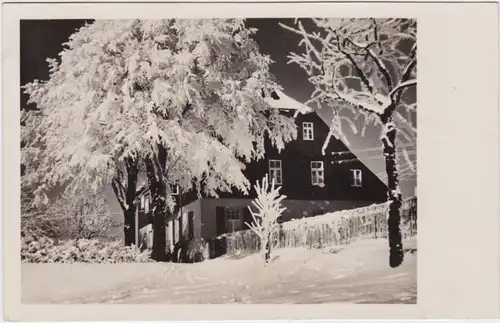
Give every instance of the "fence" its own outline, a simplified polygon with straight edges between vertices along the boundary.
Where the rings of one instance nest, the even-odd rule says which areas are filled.
[[[347,244],[357,240],[387,238],[388,233],[387,226],[387,217],[390,203],[383,203],[355,209],[335,212],[313,217],[298,219],[282,223],[278,232],[271,238],[274,248],[297,247],[320,248],[326,246],[331,246]],[[225,253],[232,254],[239,252],[247,253],[259,251],[260,241],[256,234],[250,230],[246,230],[220,236],[211,241],[211,259]],[[401,212],[401,230],[404,239],[417,234],[417,201],[416,196],[403,201]]]

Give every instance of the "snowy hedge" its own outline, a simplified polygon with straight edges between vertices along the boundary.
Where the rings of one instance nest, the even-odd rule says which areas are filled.
[[[50,238],[44,237],[22,237],[21,244],[21,258],[22,262],[37,263],[73,263],[77,262],[92,263],[114,263],[137,262],[151,262],[149,252],[142,252],[134,247],[124,247],[122,242],[104,242],[94,239],[91,240],[87,239],[69,240],[57,242]]]
[[[360,208],[329,213],[313,217],[297,219],[282,223],[279,230],[272,239],[275,247],[282,248],[298,247],[317,248],[347,244],[357,240],[387,238],[387,225],[388,203],[383,203]],[[231,254],[244,252],[254,252],[259,250],[259,239],[250,229],[217,237],[220,239],[225,238],[225,251]],[[404,239],[417,234],[416,220],[416,198],[411,198],[404,201],[401,211],[402,220],[401,229]]]

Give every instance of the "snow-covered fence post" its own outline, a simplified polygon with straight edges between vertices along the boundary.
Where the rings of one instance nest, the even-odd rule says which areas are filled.
[[[387,198],[390,203],[387,222],[390,252],[390,267],[398,267],[403,261],[402,237],[400,228],[402,197],[399,186],[396,144],[396,136],[414,146],[416,139],[416,129],[413,116],[416,112],[415,93],[404,96],[406,89],[416,86],[416,52],[417,48],[416,35],[416,21],[411,19],[312,19],[312,28],[305,28],[300,20],[296,20],[296,28],[281,24],[282,27],[297,34],[302,38],[299,44],[304,46],[305,50],[302,54],[290,53],[289,63],[296,63],[308,73],[310,82],[314,85],[315,90],[306,104],[315,103],[320,109],[323,102],[329,104],[333,110],[333,115],[329,133],[323,146],[323,153],[332,136],[348,141],[342,131],[342,121],[346,121],[354,133],[358,133],[356,119],[363,116],[361,135],[365,134],[366,126],[373,123],[382,126],[382,142],[388,183]],[[415,173],[415,164],[409,159],[407,150],[403,149],[402,156],[411,170]],[[310,32],[313,28],[322,32]],[[341,114],[346,109],[348,114]]]
[[[254,187],[257,194],[257,198],[252,203],[257,209],[256,213],[250,205],[248,208],[252,217],[253,223],[244,222],[258,237],[260,241],[261,251],[264,255],[266,264],[268,263],[271,256],[272,240],[279,227],[277,220],[286,209],[287,208],[281,206],[281,202],[287,197],[284,195],[280,195],[280,191],[281,187],[275,187],[275,181],[273,177],[270,186],[267,174],[262,180],[262,185],[258,181]]]

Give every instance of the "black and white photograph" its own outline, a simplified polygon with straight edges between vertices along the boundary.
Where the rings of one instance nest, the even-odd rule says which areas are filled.
[[[20,21],[21,183],[21,262],[22,304],[417,304],[417,19],[396,17],[276,18],[148,19],[33,19]]]

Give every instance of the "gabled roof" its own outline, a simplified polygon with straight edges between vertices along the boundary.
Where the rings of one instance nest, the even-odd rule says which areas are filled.
[[[271,106],[278,109],[288,110],[295,110],[294,118],[297,117],[298,113],[305,114],[316,113],[323,122],[330,128],[331,121],[325,119],[324,115],[320,114],[318,110],[310,107],[294,99],[287,95],[283,92],[279,90],[275,90],[275,91],[271,93],[271,96],[265,99]],[[351,148],[349,142],[347,142],[347,138],[340,136],[338,140],[342,142],[346,148],[345,149],[350,152],[350,154],[360,161],[375,174],[376,174],[367,164],[365,158],[360,157],[358,153]],[[326,140],[326,138],[321,138],[321,140]]]
[[[276,90],[272,92],[270,97],[265,98],[266,102],[273,107],[279,109],[288,110],[292,110],[296,111],[295,117],[297,113],[306,114],[314,112],[313,109],[305,105],[290,97],[281,91],[280,90]]]

